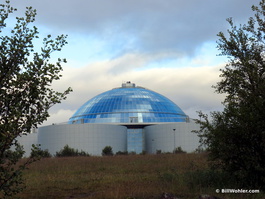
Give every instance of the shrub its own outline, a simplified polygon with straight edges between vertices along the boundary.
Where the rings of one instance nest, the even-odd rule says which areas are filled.
[[[120,151],[116,152],[116,155],[128,155],[128,152],[127,151],[121,152],[123,151]]]
[[[187,153],[184,151],[183,150],[180,146],[178,147],[172,152],[176,154],[181,153]]]
[[[156,150],[156,154],[162,154],[162,151],[160,150]]]
[[[186,172],[184,175],[185,175],[185,179],[187,179],[187,186],[191,189],[195,189],[199,187],[209,188],[210,187],[237,187],[237,183],[235,179],[230,175],[228,173],[221,170],[218,170],[210,168],[208,169],[198,169]]]
[[[220,51],[220,55],[224,56],[229,59],[225,66],[221,68],[220,81],[213,87],[216,93],[224,95],[225,97],[222,103],[224,107],[222,111],[215,111],[210,113],[210,115],[199,112],[199,119],[195,120],[201,126],[200,130],[196,131],[201,139],[201,144],[205,145],[209,150],[209,157],[216,167],[228,172],[231,176],[236,178],[241,185],[239,186],[248,188],[257,187],[261,188],[265,191],[265,149],[264,145],[265,137],[265,124],[264,120],[265,116],[265,75],[264,55],[265,43],[265,0],[261,0],[258,6],[251,6],[254,13],[245,24],[235,25],[234,21],[229,17],[227,20],[231,28],[225,33],[220,31],[218,35],[217,47]]]
[[[113,156],[112,146],[111,148],[111,146],[106,146],[106,147],[102,149],[102,156]]]
[[[206,153],[207,151],[207,149],[200,146],[199,147],[195,149],[194,153]]]
[[[56,157],[65,157],[80,156],[89,156],[89,154],[81,150],[81,152],[80,152],[76,149],[72,148],[67,145],[65,146],[64,147],[64,148],[58,152],[56,152]]]
[[[49,153],[48,149],[44,150],[43,151],[40,147],[40,145],[34,145],[32,149],[31,148],[31,152],[30,157],[32,158],[36,157],[41,158],[49,158],[53,156]]]

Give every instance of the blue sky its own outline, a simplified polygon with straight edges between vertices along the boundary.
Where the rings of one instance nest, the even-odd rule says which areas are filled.
[[[39,28],[42,36],[49,34],[55,35],[68,34],[68,44],[61,52],[54,54],[54,58],[60,57],[68,59],[68,63],[64,65],[63,78],[54,84],[54,88],[61,91],[70,85],[75,91],[69,95],[67,99],[60,104],[54,106],[50,111],[51,118],[43,124],[59,123],[67,121],[78,107],[94,96],[103,92],[119,86],[125,81],[131,81],[140,86],[148,88],[166,96],[182,108],[184,112],[193,118],[197,117],[196,111],[201,110],[206,113],[222,110],[221,102],[225,96],[216,94],[211,86],[219,80],[219,69],[225,66],[226,57],[215,56],[220,52],[216,49],[217,33],[221,31],[225,32],[229,28],[226,18],[232,17],[237,24],[246,22],[249,17],[253,15],[251,5],[260,2],[256,0],[145,0],[33,0],[11,0],[11,4],[18,8],[17,15],[23,15],[23,11],[26,6],[32,6],[37,9],[38,14],[35,25]]]

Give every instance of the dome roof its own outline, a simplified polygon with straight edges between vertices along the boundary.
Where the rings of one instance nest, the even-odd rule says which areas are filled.
[[[91,99],[81,106],[69,120],[69,124],[78,123],[145,123],[168,122],[182,122],[186,121],[187,115],[174,103],[170,100],[164,96],[153,91],[146,89],[142,87],[137,87],[131,82],[122,83],[122,87],[113,89],[100,94]]]

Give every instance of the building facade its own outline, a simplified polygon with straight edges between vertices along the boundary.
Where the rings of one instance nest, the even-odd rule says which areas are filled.
[[[191,131],[200,127],[191,119],[174,103],[163,95],[145,88],[136,86],[134,83],[126,82],[121,87],[110,90],[100,94],[89,100],[77,110],[75,114],[70,118],[67,124],[56,124],[39,128],[35,136],[29,134],[32,138],[27,140],[39,144],[43,150],[48,149],[51,154],[54,154],[66,145],[79,150],[82,150],[92,155],[101,155],[102,149],[106,146],[111,146],[114,153],[119,151],[140,153],[144,151],[148,153],[156,153],[157,149],[163,152],[172,152],[175,148],[180,147],[185,151],[190,152],[194,151],[199,146],[199,137]],[[25,137],[20,138],[23,145],[30,145]]]

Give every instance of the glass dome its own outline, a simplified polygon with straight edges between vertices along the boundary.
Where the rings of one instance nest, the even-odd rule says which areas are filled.
[[[188,117],[177,105],[167,98],[153,91],[146,89],[142,87],[136,87],[135,84],[128,82],[122,84],[122,87],[113,89],[105,92],[96,96],[88,101],[78,109],[75,113],[69,120],[68,124],[83,123],[144,123],[177,122],[185,122]]]

